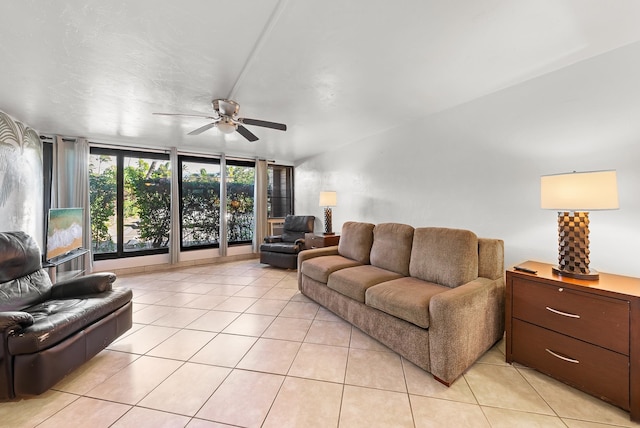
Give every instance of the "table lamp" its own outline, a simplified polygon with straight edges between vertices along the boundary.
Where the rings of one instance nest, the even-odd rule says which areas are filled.
[[[324,235],[333,235],[332,228],[332,212],[331,207],[338,205],[337,204],[337,195],[335,191],[321,191],[319,199],[319,206],[324,207]]]
[[[599,276],[597,271],[589,268],[589,224],[588,211],[619,209],[616,171],[612,170],[605,171],[577,172],[541,176],[541,208],[558,210],[558,266],[553,268],[553,272],[563,276],[587,280],[597,280]]]

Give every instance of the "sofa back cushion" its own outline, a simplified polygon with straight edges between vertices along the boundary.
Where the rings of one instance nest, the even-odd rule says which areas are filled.
[[[373,243],[370,254],[370,261],[371,265],[400,274],[404,276],[409,276],[409,264],[411,253],[414,231],[413,227],[405,224],[393,223],[383,223],[375,226],[373,232]]]
[[[424,227],[415,229],[414,234],[409,270],[411,276],[427,281],[447,286],[453,288],[478,278],[478,237],[472,232],[467,230],[443,228]]]
[[[338,251],[340,255],[356,261],[363,264],[369,264],[371,248],[373,243],[373,234],[374,224],[358,222],[345,222],[343,225],[340,239],[338,247]]]
[[[38,245],[32,237],[24,232],[0,232],[0,282],[3,283],[33,273],[41,268],[40,250]]]
[[[50,295],[52,284],[47,274],[41,267],[41,259],[39,246],[32,237],[23,232],[1,232],[0,237],[0,311],[18,311],[44,300]]]

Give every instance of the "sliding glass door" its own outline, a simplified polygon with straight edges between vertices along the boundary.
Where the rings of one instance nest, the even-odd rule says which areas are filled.
[[[221,239],[225,239],[229,246],[250,244],[253,238],[255,221],[254,208],[255,162],[227,159],[223,175],[220,158],[178,155],[178,171],[172,175],[168,154],[92,147],[90,157],[90,195],[93,251],[96,260],[168,252],[171,223],[170,213],[171,197],[171,179],[179,180],[178,186],[180,234],[180,251],[186,251],[220,247]],[[270,214],[285,215],[292,212],[292,167],[270,169],[269,197]],[[222,225],[226,225],[226,236],[221,237]],[[222,200],[221,194],[226,194],[226,199]]]

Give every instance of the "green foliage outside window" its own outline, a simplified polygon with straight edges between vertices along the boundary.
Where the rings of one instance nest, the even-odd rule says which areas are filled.
[[[97,157],[97,163],[91,163],[89,177],[90,183],[91,232],[94,252],[110,252],[115,251],[115,245],[113,238],[109,232],[108,227],[111,218],[115,215],[116,201],[116,169],[114,165],[109,166],[111,158],[110,156],[102,155]]]
[[[254,197],[255,167],[235,166],[231,165],[227,167],[227,212],[228,216],[227,229],[227,238],[229,243],[238,242],[248,242],[253,239]]]
[[[185,174],[189,166],[183,163],[182,192],[182,245],[186,247],[219,243],[220,217],[220,173],[211,174],[202,169],[197,173]],[[250,167],[234,166],[227,166],[227,240],[231,243],[252,241],[253,235],[253,211],[254,199],[253,195],[254,169]]]
[[[182,185],[182,246],[190,246],[214,244],[219,243],[220,213],[220,189],[219,174],[207,174],[204,169],[198,174],[194,174],[187,176],[183,176]]]
[[[227,193],[228,233],[228,242],[240,242],[251,241],[253,237],[253,233],[254,187],[253,183],[249,184],[239,183],[229,183]]]
[[[142,159],[138,159],[137,166],[129,166],[124,168],[125,207],[125,216],[129,215],[139,217],[139,237],[143,248],[149,245],[153,248],[167,247],[169,241],[170,223],[170,200],[171,190],[170,179],[171,175],[169,167],[170,163],[153,160],[150,164]]]
[[[169,161],[126,157],[125,161],[134,161],[123,168],[124,194],[122,209],[124,226],[137,232],[137,238],[123,243],[124,251],[132,251],[168,247],[170,227],[171,174]],[[209,173],[204,169],[190,174],[183,164],[182,191],[182,242],[184,246],[210,245],[219,243],[220,217],[220,173]],[[112,253],[118,251],[113,237],[116,220],[117,194],[117,169],[115,165],[116,155],[92,155],[90,166],[90,198],[93,247],[95,253]],[[253,238],[254,168],[241,166],[227,166],[227,208],[228,242],[247,242]]]

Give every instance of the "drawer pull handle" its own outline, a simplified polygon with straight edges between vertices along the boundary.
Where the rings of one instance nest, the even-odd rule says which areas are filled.
[[[580,315],[568,313],[557,310],[554,309],[547,306],[546,309],[556,314],[568,317],[579,319],[580,317]]]
[[[556,353],[547,348],[544,349],[550,354],[557,358],[562,359],[560,360],[566,361],[572,363],[579,364],[579,360],[574,359],[563,356]]]

